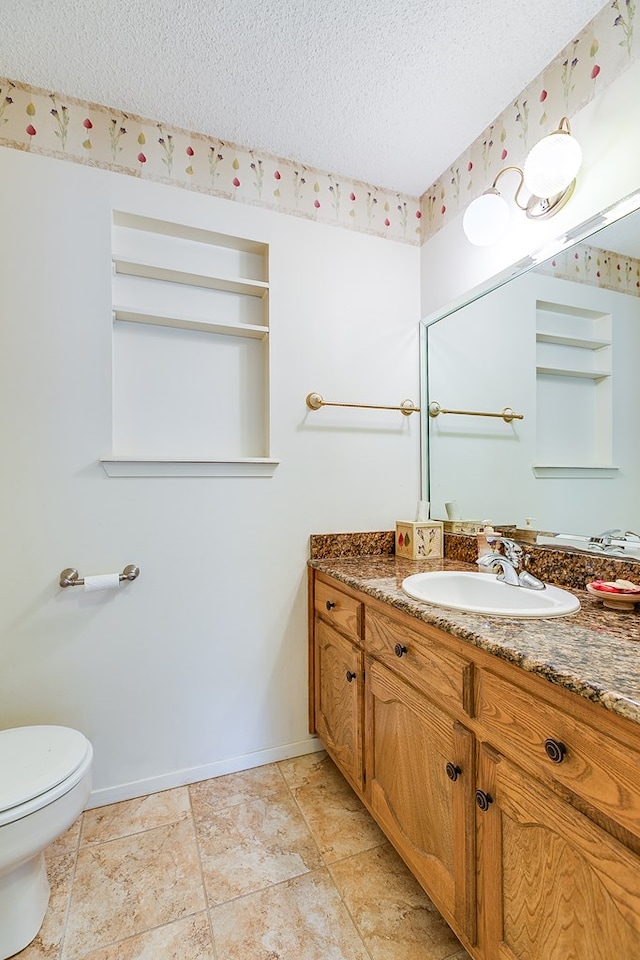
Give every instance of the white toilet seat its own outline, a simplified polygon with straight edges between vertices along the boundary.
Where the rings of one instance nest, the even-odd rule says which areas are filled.
[[[3,773],[0,783],[0,826],[14,822],[48,805],[72,789],[86,774],[91,765],[93,751],[90,743],[80,732],[67,727],[51,725],[36,725],[0,730],[0,769]]]

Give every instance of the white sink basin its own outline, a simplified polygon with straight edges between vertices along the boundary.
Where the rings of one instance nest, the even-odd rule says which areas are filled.
[[[499,580],[492,574],[457,571],[435,571],[428,573],[421,573],[410,576],[403,581],[401,590],[414,599],[449,609],[500,617],[521,618],[543,618],[565,616],[580,609],[580,602],[572,593],[548,584],[543,591],[509,585]]]

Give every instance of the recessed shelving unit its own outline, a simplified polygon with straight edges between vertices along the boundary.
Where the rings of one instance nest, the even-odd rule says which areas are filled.
[[[571,477],[593,475],[612,468],[612,409],[611,376],[612,316],[569,304],[537,300],[536,306],[537,465],[532,468],[537,477]]]
[[[112,229],[113,289],[113,455],[101,459],[109,476],[194,475],[270,476],[278,462],[269,456],[269,297],[268,244],[125,211],[114,211]]]

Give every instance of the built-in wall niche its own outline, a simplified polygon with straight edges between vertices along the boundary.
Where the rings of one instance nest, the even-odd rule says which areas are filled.
[[[612,316],[569,304],[536,300],[536,435],[537,461],[533,471],[539,476],[559,476],[602,475],[602,471],[612,471]]]
[[[141,475],[189,473],[200,475],[271,475],[277,462],[270,457],[269,424],[269,363],[268,244],[124,211],[113,211],[112,232],[113,288],[113,456],[102,459],[109,475]]]

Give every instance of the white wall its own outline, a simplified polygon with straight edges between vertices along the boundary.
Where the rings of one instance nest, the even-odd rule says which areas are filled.
[[[637,159],[640,148],[640,62],[636,62],[601,94],[571,119],[572,131],[582,146],[583,161],[574,196],[564,209],[548,221],[532,223],[514,209],[508,234],[500,242],[484,248],[474,246],[467,241],[462,229],[462,214],[453,220],[421,247],[421,311],[424,318],[446,310],[447,306],[465,302],[474,292],[487,288],[493,278],[506,273],[524,257],[549,246],[551,242],[640,187],[640,166]]]
[[[419,420],[384,411],[307,410],[303,399],[313,389],[329,399],[382,403],[418,398],[419,253],[417,248],[83,166],[7,149],[0,151],[0,218],[5,236],[0,264],[0,335],[1,483],[0,726],[50,722],[77,726],[92,740],[95,750],[94,805],[312,750],[307,727],[306,636],[306,562],[309,533],[392,528],[397,517],[409,516],[419,495]],[[156,215],[160,203],[168,219],[270,243],[271,382],[271,450],[281,462],[273,478],[107,478],[97,458],[111,452],[111,326],[110,207]],[[113,593],[85,594],[80,588],[58,588],[62,568],[76,565],[81,575],[119,570],[129,562],[141,566],[140,580]]]

